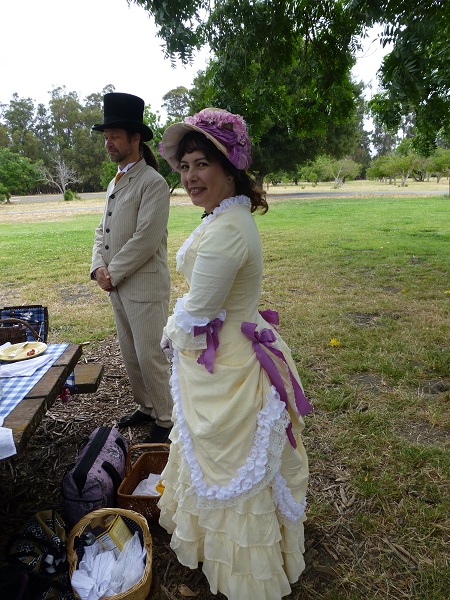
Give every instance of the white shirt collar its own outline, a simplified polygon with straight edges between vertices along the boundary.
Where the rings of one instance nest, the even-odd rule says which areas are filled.
[[[118,165],[118,173],[123,173],[127,172],[130,168],[138,162],[139,161],[135,161],[128,164],[122,169]]]

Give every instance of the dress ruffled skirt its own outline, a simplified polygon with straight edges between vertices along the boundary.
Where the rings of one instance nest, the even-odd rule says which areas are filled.
[[[194,569],[200,564],[213,593],[221,592],[230,600],[278,600],[292,592],[290,584],[297,581],[304,568],[304,530],[308,463],[300,434],[304,422],[299,415],[292,421],[296,448],[289,443],[285,429],[291,419],[285,405],[252,354],[248,359],[241,385],[236,386],[236,372],[227,378],[228,368],[216,361],[214,377],[192,359],[194,353],[176,353],[172,381],[172,391],[175,403],[169,461],[162,475],[164,492],[159,504],[161,525],[172,535],[171,546],[181,564]],[[209,386],[199,381],[195,378],[209,377]],[[285,383],[290,383],[286,366]]]
[[[163,473],[164,493],[159,504],[161,510],[160,523],[172,536],[170,544],[181,564],[195,570],[201,562],[203,571],[208,580],[212,593],[222,592],[230,600],[276,600],[291,593],[290,583],[296,582],[304,569],[304,534],[303,530],[304,514],[294,523],[283,518],[278,511],[271,485],[267,486],[256,495],[235,502],[227,508],[199,508],[197,495],[193,492],[189,467],[180,450],[178,443],[179,433],[176,426],[172,429],[171,459]],[[304,500],[304,479],[301,473],[297,473],[297,490],[290,487],[291,493]]]

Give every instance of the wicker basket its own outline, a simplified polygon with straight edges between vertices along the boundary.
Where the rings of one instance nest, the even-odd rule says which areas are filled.
[[[128,449],[126,459],[125,476],[118,489],[117,498],[117,503],[119,507],[133,510],[139,513],[145,517],[149,523],[158,520],[160,512],[157,506],[160,496],[155,497],[146,495],[132,495],[132,493],[140,482],[148,477],[150,473],[158,474],[162,473],[168,459],[170,444],[136,444]],[[149,449],[149,451],[142,453],[135,463],[131,465],[131,452],[138,449]]]
[[[27,340],[27,329],[30,330],[33,336],[36,341],[43,341],[32,326],[28,323],[20,319],[12,318],[0,319],[0,345],[9,342],[12,344],[23,342]],[[8,327],[4,323],[12,323]]]
[[[95,518],[113,515],[120,515],[131,529],[138,531],[147,553],[147,558],[143,576],[139,582],[125,592],[111,596],[105,597],[104,600],[112,599],[117,600],[145,600],[148,596],[150,591],[152,580],[152,540],[146,520],[139,514],[130,510],[126,510],[118,508],[105,508],[93,511],[89,513],[78,522],[72,529],[67,540],[67,556],[69,564],[69,569],[70,579],[76,569],[81,558],[75,549],[74,544],[76,538],[81,536],[85,529]],[[79,600],[78,594],[74,591],[75,598]]]

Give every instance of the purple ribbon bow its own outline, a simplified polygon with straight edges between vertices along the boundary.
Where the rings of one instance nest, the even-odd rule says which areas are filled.
[[[287,410],[289,406],[288,401],[288,396],[281,376],[277,369],[273,360],[269,355],[261,346],[263,346],[269,350],[284,362],[288,367],[289,377],[293,388],[296,407],[300,415],[304,416],[312,410],[312,407],[306,398],[299,384],[288,365],[283,353],[272,345],[276,341],[276,337],[273,331],[267,328],[264,329],[260,332],[256,331],[257,324],[253,323],[245,322],[241,324],[241,332],[249,338],[258,360],[266,372],[272,384],[276,389],[280,397],[281,401],[285,403]],[[292,423],[290,422],[286,429],[287,435],[292,447],[296,447],[296,442],[292,430]]]
[[[193,333],[195,337],[204,333],[206,333],[206,339],[207,345],[206,349],[202,352],[197,361],[198,364],[203,365],[212,375],[214,368],[214,362],[215,352],[219,346],[218,330],[222,327],[223,323],[221,319],[217,318],[203,326],[194,326]]]
[[[264,320],[270,324],[278,331],[279,320],[279,316],[278,312],[270,309],[268,309],[263,311],[259,311],[259,313],[263,318]]]

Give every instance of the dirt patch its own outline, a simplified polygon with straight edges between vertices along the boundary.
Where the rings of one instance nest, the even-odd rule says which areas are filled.
[[[406,421],[402,430],[397,431],[397,434],[402,437],[415,444],[427,446],[431,445],[438,446],[450,447],[450,429],[444,427],[432,426],[428,423],[424,422],[416,422]]]
[[[450,390],[450,379],[433,379],[421,382],[418,389],[419,394],[432,395],[442,393]]]
[[[361,327],[374,327],[378,326],[382,315],[379,313],[368,313],[356,312],[354,313],[350,313],[349,316],[354,322],[357,325]]]

